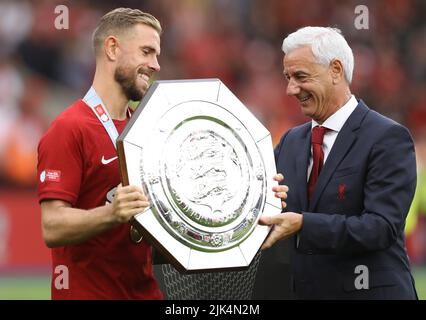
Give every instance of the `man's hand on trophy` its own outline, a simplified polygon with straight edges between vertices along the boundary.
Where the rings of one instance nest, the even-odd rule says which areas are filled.
[[[117,222],[122,223],[129,222],[133,216],[145,210],[150,204],[147,197],[139,187],[135,186],[123,186],[120,183],[117,187],[115,195],[112,202],[113,212],[114,217]]]
[[[275,197],[279,198],[281,199],[282,209],[286,208],[287,205],[285,201],[283,200],[287,199],[287,193],[289,190],[288,186],[284,185],[276,185],[278,186],[274,186],[272,189],[275,193]],[[273,179],[279,183],[284,180],[284,176],[280,173],[275,175],[274,175]]]
[[[285,212],[277,215],[271,216],[261,216],[259,220],[259,224],[264,225],[272,226],[271,231],[261,247],[262,250],[266,249],[270,247],[276,242],[289,236],[297,232],[301,229],[303,219],[303,215],[292,212]],[[284,200],[287,199],[287,193],[290,189],[285,185],[279,185],[272,188],[275,193],[275,197],[280,198],[281,200],[283,210],[287,205]],[[285,179],[282,174],[277,174],[272,178],[279,183]]]
[[[302,226],[303,222],[303,215],[298,213],[292,212],[285,212],[277,215],[271,216],[261,216],[259,220],[259,224],[264,225],[272,226],[271,231],[266,239],[262,245],[261,250],[267,249],[271,247],[274,243],[282,239],[284,239],[294,234],[300,230]]]

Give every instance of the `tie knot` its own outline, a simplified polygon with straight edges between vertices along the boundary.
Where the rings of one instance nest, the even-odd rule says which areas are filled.
[[[320,126],[315,126],[312,130],[312,144],[318,144],[322,145],[324,136],[327,130],[327,128]]]

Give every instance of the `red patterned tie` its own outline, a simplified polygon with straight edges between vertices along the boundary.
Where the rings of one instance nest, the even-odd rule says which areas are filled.
[[[313,160],[313,164],[311,172],[308,183],[308,201],[310,202],[312,198],[318,178],[323,165],[324,159],[324,153],[322,147],[324,135],[327,130],[327,128],[319,126],[315,126],[312,130],[312,140]]]

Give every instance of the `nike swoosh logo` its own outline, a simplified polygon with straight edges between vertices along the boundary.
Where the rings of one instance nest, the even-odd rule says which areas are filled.
[[[103,155],[101,160],[102,164],[106,165],[110,163],[118,158],[118,156],[112,157],[114,158],[106,159],[105,159]]]

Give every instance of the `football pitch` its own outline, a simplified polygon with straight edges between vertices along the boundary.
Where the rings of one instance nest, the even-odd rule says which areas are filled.
[[[50,276],[24,276],[22,277],[14,277],[0,278],[0,300],[50,300]]]
[[[24,276],[22,277],[0,277],[0,300],[50,300],[50,276]],[[416,286],[419,297],[422,300],[426,300],[426,267],[413,267],[413,274],[416,282]]]

